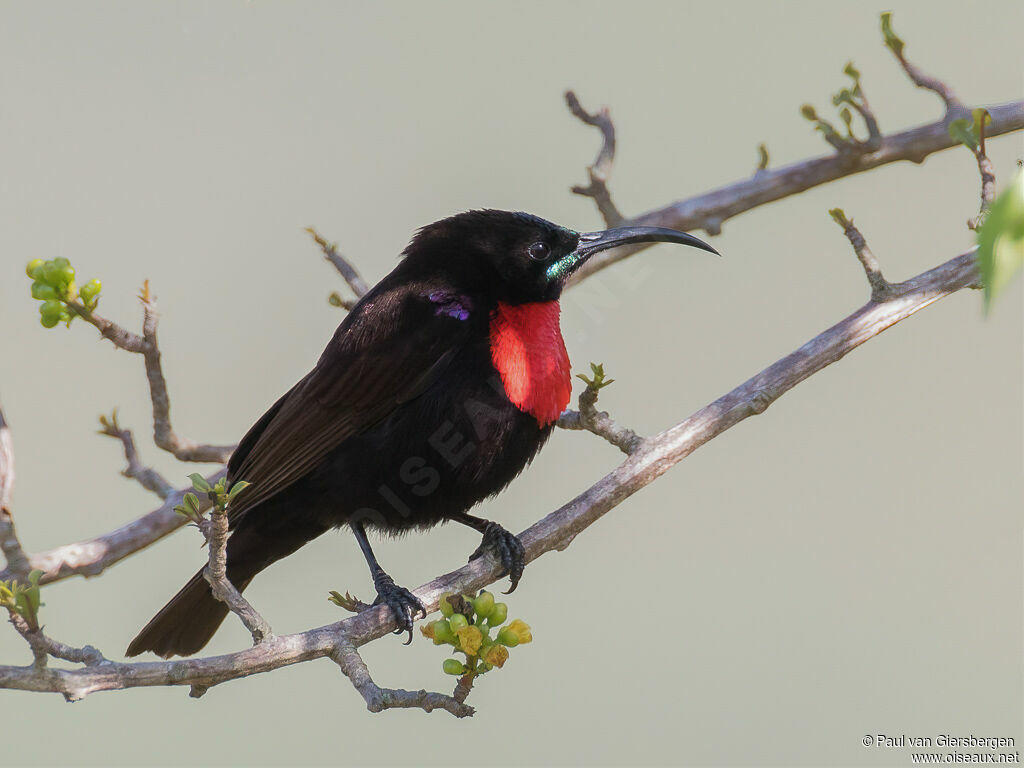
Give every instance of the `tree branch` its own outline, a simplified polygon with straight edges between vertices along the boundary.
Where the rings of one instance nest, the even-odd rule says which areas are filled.
[[[103,415],[99,416],[102,428],[99,433],[121,440],[124,450],[127,466],[121,473],[124,477],[136,479],[144,488],[153,492],[163,500],[175,493],[175,489],[162,475],[152,468],[143,466],[139,460],[133,436],[130,430],[121,428],[118,420],[117,409],[114,409],[110,417]]]
[[[603,142],[593,165],[587,167],[590,183],[588,187],[574,186],[570,190],[575,194],[593,198],[608,228],[619,226],[625,220],[612,200],[607,185],[615,156],[615,129],[608,110],[605,106],[592,115],[584,109],[573,91],[565,91],[565,101],[572,114],[586,124],[598,128],[602,135]]]
[[[347,310],[351,310],[358,299],[363,297],[370,289],[351,262],[341,255],[337,249],[337,245],[326,240],[312,227],[307,227],[305,231],[310,235],[321,249],[326,259],[337,269],[355,295],[356,300],[348,300],[336,294],[339,304]]]
[[[670,227],[683,231],[702,229],[712,235],[719,234],[723,221],[752,209],[836,180],[898,161],[922,162],[927,156],[957,145],[947,131],[947,123],[944,119],[901,132],[884,136],[877,151],[857,156],[848,161],[836,154],[811,159],[775,169],[764,170],[754,176],[697,196],[679,201],[630,219],[627,224]],[[1024,129],[1024,99],[988,108],[992,118],[986,134],[991,137]],[[650,244],[639,244],[602,251],[590,259],[570,279],[570,284],[578,283],[595,273],[646,248]]]
[[[274,637],[269,624],[262,616],[242,595],[227,577],[227,544],[229,529],[228,515],[223,511],[215,509],[212,514],[208,529],[209,560],[204,572],[204,577],[210,585],[213,596],[225,604],[242,622],[252,635],[254,646]]]
[[[170,402],[165,379],[162,372],[161,356],[157,340],[158,315],[156,311],[155,297],[150,294],[149,280],[145,280],[139,299],[143,307],[143,333],[141,337],[96,314],[78,301],[65,302],[70,311],[98,329],[103,337],[112,341],[117,347],[143,356],[152,399],[154,426],[154,440],[157,446],[171,453],[180,461],[226,463],[235,446],[223,446],[199,444],[176,434],[170,422]]]
[[[973,250],[901,284],[904,290],[899,297],[879,302],[872,301],[791,353],[680,423],[645,440],[620,466],[568,503],[519,534],[528,563],[549,551],[566,549],[576,535],[641,488],[650,483],[702,445],[748,417],[763,412],[773,402],[808,377],[835,362],[866,341],[941,298],[972,284],[978,276]],[[371,709],[386,701],[386,689],[379,700],[364,665],[350,657],[349,652],[396,629],[390,608],[379,606],[334,624],[291,635],[273,637],[254,647],[231,654],[170,662],[100,663],[73,670],[41,669],[36,667],[0,666],[0,688],[60,693],[73,700],[94,692],[146,686],[189,685],[197,693],[222,682],[330,655],[363,694]],[[470,593],[500,579],[501,567],[492,557],[482,557],[417,589],[416,594],[430,612],[435,609],[444,593]],[[420,695],[397,691],[394,706],[404,706]],[[443,707],[439,698],[430,700]]]
[[[569,430],[585,430],[601,437],[628,455],[634,453],[643,441],[642,437],[632,430],[617,423],[605,412],[598,412],[596,406],[600,389],[614,381],[604,379],[603,366],[591,364],[595,376],[592,380],[580,375],[587,385],[578,397],[579,411],[566,410],[559,418],[556,426]]]
[[[4,417],[2,409],[0,409],[0,547],[6,559],[7,565],[5,572],[12,575],[6,578],[16,577],[22,581],[26,580],[31,569],[28,558],[17,535],[11,510],[13,489],[15,477],[13,444],[9,428]]]
[[[181,504],[185,492],[190,489],[176,490],[160,507],[115,530],[97,537],[61,546],[51,550],[33,554],[28,557],[28,568],[43,570],[41,584],[56,582],[75,575],[90,577],[98,575],[111,565],[144,548],[187,523],[187,519],[174,511],[174,507]],[[214,486],[226,473],[223,469],[207,477],[209,483]],[[9,567],[0,573],[0,580],[7,580],[18,575]],[[206,510],[210,506],[209,499],[199,498],[201,509]]]

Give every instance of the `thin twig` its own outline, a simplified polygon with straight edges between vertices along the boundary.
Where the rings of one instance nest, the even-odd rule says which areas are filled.
[[[896,37],[894,42],[887,41],[887,46],[893,54],[907,75],[916,86],[936,93],[944,102],[946,109],[947,117],[955,113],[963,110],[962,104],[949,85],[938,78],[927,74],[914,64],[907,60],[904,54],[905,44]]]
[[[161,363],[161,355],[157,339],[158,314],[156,310],[155,297],[151,294],[149,280],[145,280],[139,297],[143,310],[143,334],[146,344],[143,354],[153,407],[154,439],[157,446],[173,454],[178,460],[192,462],[207,462],[226,463],[234,449],[234,445],[214,445],[200,444],[176,434],[170,422],[170,401]]]
[[[617,423],[605,411],[597,412],[596,405],[600,388],[589,385],[580,393],[578,400],[579,411],[567,410],[561,415],[557,423],[560,428],[571,430],[585,430],[601,437],[618,448],[627,455],[634,453],[645,439],[634,431]]]
[[[226,552],[229,529],[228,515],[222,510],[214,510],[211,515],[210,524],[203,531],[207,538],[209,549],[208,565],[204,570],[204,576],[210,585],[213,596],[227,605],[251,633],[254,646],[274,637],[271,627],[261,615],[242,595],[227,577],[227,556]]]
[[[394,708],[418,708],[428,712],[438,709],[442,709],[459,718],[473,716],[475,709],[452,696],[424,690],[412,691],[401,689],[381,689],[373,680],[365,663],[355,646],[346,641],[341,641],[328,655],[337,663],[341,670],[364,699],[368,710],[375,713]]]
[[[225,463],[236,446],[224,446],[199,444],[177,435],[170,423],[170,402],[166,382],[162,372],[161,357],[156,335],[158,318],[155,301],[146,280],[139,297],[143,307],[143,335],[139,336],[98,315],[79,302],[71,301],[66,303],[69,310],[98,329],[103,337],[112,341],[117,348],[143,355],[153,408],[154,428],[154,440],[158,447],[171,453],[180,461]]]
[[[974,151],[981,180],[979,215],[968,221],[968,228],[975,230],[979,227],[995,198],[996,182],[993,164],[987,155],[985,146],[986,130],[986,118],[984,114],[978,122],[978,146]]]
[[[17,535],[11,510],[15,476],[13,443],[9,427],[0,408],[0,547],[6,559],[7,567],[5,573],[11,573],[7,578],[15,577],[22,581],[26,580],[31,569],[28,558]]]
[[[903,283],[904,292],[897,298],[883,303],[871,302],[679,424],[649,438],[617,468],[567,504],[538,521],[519,536],[529,563],[548,551],[565,549],[576,535],[641,488],[649,484],[702,445],[747,418],[760,413],[790,389],[895,324],[941,298],[972,284],[979,278],[973,250]],[[104,663],[73,670],[40,670],[33,667],[0,666],[0,688],[57,692],[76,699],[94,692],[146,686],[187,685],[199,692],[219,683],[326,656],[337,657],[347,643],[355,649],[395,630],[395,620],[387,606],[379,606],[337,623],[293,635],[273,637],[254,647],[231,654],[170,662]],[[437,578],[415,591],[428,610],[435,610],[442,594],[469,594],[501,578],[501,565],[490,558],[478,558],[456,571]],[[360,677],[356,684],[366,686]]]
[[[176,489],[157,471],[141,464],[131,431],[127,429],[122,429],[118,421],[117,408],[110,417],[101,416],[100,421],[102,428],[98,433],[118,439],[122,442],[127,466],[121,473],[125,477],[135,479],[145,488],[153,492],[162,499],[166,499],[175,493]]]
[[[321,249],[326,259],[337,269],[355,295],[357,300],[365,295],[371,289],[360,275],[352,263],[338,252],[336,244],[328,241],[323,237],[312,227],[307,227],[305,231],[310,235]],[[343,307],[350,310],[354,307],[356,302],[345,299],[339,295],[338,300]]]
[[[596,113],[590,114],[583,108],[574,92],[570,89],[564,95],[567,106],[573,115],[586,124],[598,128],[602,134],[603,142],[594,163],[587,168],[590,183],[588,187],[572,186],[571,191],[576,194],[593,198],[608,227],[615,227],[623,222],[624,218],[612,200],[607,185],[611,173],[615,152],[615,129],[607,108],[603,107]]]
[[[889,300],[899,295],[902,289],[899,285],[895,285],[889,282],[884,278],[879,263],[867,244],[865,239],[861,233],[840,208],[830,210],[830,215],[844,231],[863,267],[871,289],[871,302],[881,302]]]

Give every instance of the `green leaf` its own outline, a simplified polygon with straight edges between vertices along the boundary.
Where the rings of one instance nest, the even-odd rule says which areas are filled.
[[[970,121],[966,119],[961,118],[952,121],[949,125],[948,130],[950,137],[955,141],[968,147],[973,151],[977,151],[978,147],[978,136],[974,131]]]
[[[860,74],[859,69],[858,71],[851,60],[845,65],[843,72],[854,81],[859,81],[861,75]]]
[[[978,246],[977,258],[984,288],[983,306],[988,313],[993,301],[1011,281],[1024,264],[1024,171],[1019,171],[1013,181],[993,202],[983,223],[977,232]]]
[[[904,42],[894,32],[892,28],[892,12],[886,12],[881,14],[880,20],[881,22],[881,30],[883,34],[885,45],[891,49],[896,56],[902,57],[904,46]]]
[[[815,108],[808,104],[806,104],[801,106],[800,110],[801,114],[805,119],[810,120],[816,120],[818,119]]]
[[[232,501],[239,494],[252,484],[246,481],[239,480],[233,483],[228,494],[228,502]]]
[[[201,493],[207,493],[212,489],[208,481],[199,473],[192,473],[188,476],[191,481],[193,489]]]
[[[853,102],[853,97],[849,89],[844,88],[835,94],[832,99],[833,106],[837,107],[841,104],[845,103],[852,104]]]

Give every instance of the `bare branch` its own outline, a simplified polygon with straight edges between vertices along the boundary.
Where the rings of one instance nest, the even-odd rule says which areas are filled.
[[[975,230],[979,228],[995,198],[996,182],[993,165],[987,155],[985,143],[987,123],[989,119],[988,114],[983,112],[976,122],[978,133],[978,146],[972,150],[976,158],[981,179],[980,200],[979,214],[975,217],[968,220],[968,228]]]
[[[265,620],[240,593],[227,577],[227,556],[226,552],[229,529],[227,513],[214,509],[208,528],[209,559],[204,575],[215,598],[225,603],[232,612],[237,615],[251,634],[255,646],[274,636],[269,624]]]
[[[839,226],[843,229],[864,269],[871,289],[871,301],[876,302],[886,301],[900,294],[900,288],[888,282],[882,274],[879,263],[868,246],[864,237],[854,225],[852,219],[847,219],[842,209],[837,208],[830,210],[830,214]]]
[[[108,567],[151,544],[187,523],[187,519],[174,511],[174,507],[182,503],[185,490],[178,490],[168,497],[160,507],[115,530],[97,537],[61,546],[51,550],[29,555],[28,569],[38,569],[44,572],[40,582],[44,584],[58,581],[77,575],[89,577],[98,575]],[[209,483],[214,486],[226,473],[223,469],[207,477]],[[0,574],[0,580],[7,580],[18,575],[9,567]],[[203,510],[210,508],[209,500],[201,497],[199,501]]]
[[[113,437],[121,441],[123,445],[127,466],[121,473],[124,477],[136,479],[145,488],[155,493],[163,500],[175,493],[175,489],[163,476],[153,469],[142,465],[139,459],[131,430],[121,428],[118,419],[116,408],[109,418],[101,415],[100,420],[102,428],[98,433]]]
[[[4,417],[2,409],[0,409],[0,548],[3,552],[7,563],[7,568],[5,572],[24,581],[31,569],[28,559],[17,535],[11,510],[13,489],[15,477],[13,444],[9,428]]]
[[[146,344],[143,354],[153,408],[154,430],[154,440],[157,446],[171,453],[180,461],[226,463],[234,449],[234,445],[223,446],[199,444],[176,434],[170,422],[170,403],[166,382],[162,373],[161,358],[157,337],[158,314],[156,310],[155,297],[150,293],[149,280],[145,280],[139,298],[143,307],[143,334]]]
[[[353,265],[338,252],[336,244],[328,241],[324,238],[312,227],[308,227],[304,230],[310,234],[322,251],[325,257],[337,270],[342,276],[358,300],[370,290],[370,288]],[[337,295],[340,305],[349,310],[356,304],[346,300],[339,295]]]
[[[893,31],[891,25],[891,13],[883,13],[881,17],[882,30],[885,43],[913,83],[921,88],[933,91],[942,99],[946,107],[947,117],[955,112],[962,111],[963,106],[950,87],[943,81],[928,75],[906,59],[904,55],[905,44]]]
[[[570,430],[585,430],[601,437],[621,450],[625,454],[630,455],[638,449],[643,441],[642,437],[632,430],[616,423],[606,411],[598,412],[595,406],[601,389],[613,380],[603,381],[603,367],[594,366],[595,380],[589,380],[581,376],[588,385],[580,394],[578,399],[579,411],[566,410],[559,418],[557,426]]]
[[[576,194],[593,198],[607,226],[614,227],[622,223],[624,219],[612,200],[606,184],[610,176],[615,154],[615,129],[608,110],[605,106],[594,114],[588,113],[581,105],[573,90],[565,91],[565,101],[572,114],[586,124],[596,127],[601,131],[603,142],[593,165],[587,167],[590,183],[588,187],[574,186],[570,190]]]
[[[180,461],[226,463],[235,447],[199,444],[177,435],[170,423],[170,401],[161,365],[161,357],[156,334],[158,318],[155,299],[151,294],[148,280],[145,280],[139,299],[143,307],[143,335],[140,337],[97,315],[80,302],[74,301],[65,302],[70,311],[96,327],[104,338],[109,338],[118,348],[143,355],[153,408],[154,428],[154,440],[157,446],[171,453]]]
[[[580,495],[520,534],[528,563],[546,552],[565,549],[576,535],[642,487],[646,486],[702,445],[748,417],[760,413],[783,394],[881,332],[941,298],[974,283],[979,278],[973,250],[903,283],[901,295],[888,301],[872,301],[793,352],[675,426],[649,438],[618,467]],[[74,670],[40,669],[33,667],[0,666],[0,688],[57,692],[76,699],[93,692],[145,686],[188,685],[197,694],[218,683],[330,655],[344,669],[370,703],[376,700],[358,663],[346,655],[348,647],[357,648],[396,629],[394,618],[388,606],[379,606],[337,623],[293,635],[273,637],[254,647],[231,654],[172,662],[102,663]],[[470,593],[499,579],[502,567],[492,558],[478,558],[456,571],[439,577],[416,591],[417,596],[431,612],[445,592]],[[408,701],[419,694],[398,695],[397,701]]]
[[[366,702],[368,710],[375,713],[394,708],[420,708],[427,712],[442,708],[460,719],[474,714],[475,709],[455,697],[424,690],[414,691],[399,689],[382,689],[373,682],[368,669],[358,651],[351,643],[342,642],[329,655],[337,664]]]
[[[845,159],[835,154],[807,160],[779,168],[766,170],[751,177],[698,196],[682,200],[630,219],[627,223],[633,225],[663,226],[685,231],[701,229],[712,235],[719,234],[725,220],[762,205],[776,201],[826,183],[887,164],[906,160],[919,163],[931,154],[957,145],[947,131],[947,123],[945,119],[883,137],[877,151]],[[1024,129],[1024,99],[988,108],[992,118],[986,134],[991,137]],[[638,244],[607,250],[595,255],[570,278],[570,284],[574,284],[597,272],[650,246],[650,244]]]

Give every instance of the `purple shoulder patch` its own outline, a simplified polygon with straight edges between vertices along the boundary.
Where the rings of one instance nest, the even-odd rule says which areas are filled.
[[[437,316],[445,315],[463,321],[468,320],[472,308],[472,304],[469,298],[465,296],[444,291],[436,291],[429,294],[428,299],[436,305],[435,312]]]

